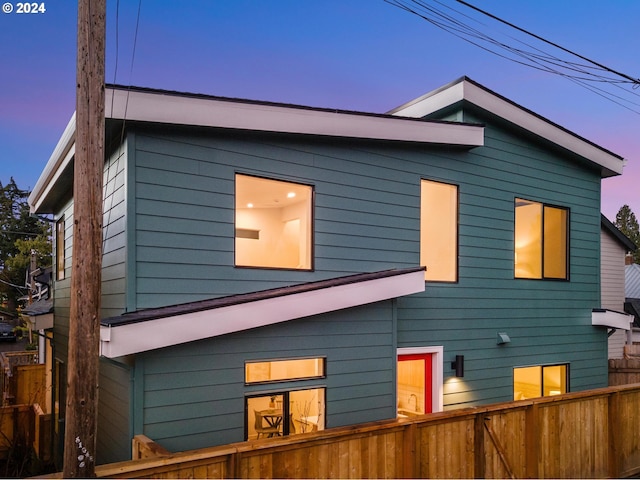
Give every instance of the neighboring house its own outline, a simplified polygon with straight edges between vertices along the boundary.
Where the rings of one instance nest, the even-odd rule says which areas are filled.
[[[633,252],[638,247],[602,214],[601,219],[601,308],[605,309],[606,325],[619,325],[616,327],[612,327],[609,332],[609,358],[624,358],[624,344],[631,344],[631,328],[634,320],[633,316],[625,313],[625,262],[628,252]]]
[[[17,315],[8,311],[4,310],[0,308],[0,322],[4,323],[15,324],[17,317]]]
[[[321,109],[116,86],[107,88],[100,398],[97,458],[100,463],[129,458],[131,436],[143,433],[169,450],[179,451],[279,434],[289,434],[442,410],[607,386],[607,341],[606,312],[600,311],[600,181],[622,173],[624,159],[515,104],[465,77],[417,100],[384,115]],[[34,212],[56,215],[54,313],[56,391],[64,399],[73,222],[72,190],[75,122],[72,118],[28,200]]]
[[[640,265],[636,264],[625,265],[625,302],[624,306],[625,312],[634,316],[634,325],[632,331],[632,342],[635,344],[640,344]]]

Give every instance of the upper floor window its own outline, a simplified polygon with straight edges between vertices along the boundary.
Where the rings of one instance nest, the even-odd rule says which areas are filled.
[[[568,209],[552,206],[537,202],[516,198],[515,203],[515,242],[514,255],[515,277],[520,278],[543,279],[568,279]]]
[[[454,185],[427,180],[421,180],[420,241],[420,264],[426,266],[425,279],[430,281],[457,282],[458,230],[458,187]]]
[[[63,280],[65,277],[65,222],[64,217],[56,221],[56,276],[57,280]]]
[[[296,269],[312,269],[312,213],[313,191],[312,186],[245,175],[237,174],[235,178],[235,266]]]

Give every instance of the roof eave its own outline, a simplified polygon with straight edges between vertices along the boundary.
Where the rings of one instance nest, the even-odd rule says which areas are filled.
[[[251,131],[404,142],[472,148],[484,145],[484,127],[480,125],[409,118],[399,118],[388,115],[322,109],[264,102],[259,102],[136,88],[108,87],[105,91],[105,118],[126,121],[216,128]],[[76,122],[74,113],[29,197],[29,204],[32,212],[40,212],[64,170],[73,159],[75,148],[75,132]]]
[[[533,112],[488,89],[466,77],[462,77],[454,82],[428,93],[393,110],[388,113],[408,117],[423,118],[456,103],[464,101],[501,118],[546,140],[586,159],[599,167],[603,178],[622,174],[625,161],[622,157],[603,148]]]
[[[403,119],[385,115],[323,109],[281,104],[177,93],[144,89],[127,89],[114,87],[106,89],[106,118],[121,119],[144,122],[279,133],[315,135],[322,136],[412,142],[450,145],[471,148],[484,145],[483,126],[430,120],[417,122],[415,118]]]
[[[424,268],[414,268],[397,272],[391,271],[379,277],[335,285],[324,288],[305,289],[296,293],[265,297],[258,300],[227,304],[220,307],[175,314],[132,323],[103,323],[100,328],[101,355],[110,358],[115,358],[218,336],[348,308],[354,307],[425,291]],[[188,324],[190,328],[183,328]]]
[[[74,112],[56,146],[29,196],[28,201],[31,213],[39,213],[42,205],[60,177],[65,168],[72,159],[75,151],[76,116]]]

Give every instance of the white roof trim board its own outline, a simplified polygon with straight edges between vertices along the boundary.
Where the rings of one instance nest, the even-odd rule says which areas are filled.
[[[630,331],[634,316],[629,314],[605,309],[594,309],[592,312],[592,326],[604,326],[606,327]]]
[[[396,117],[386,115],[313,108],[282,104],[233,99],[148,89],[112,86],[105,89],[105,118],[128,121],[231,129],[277,133],[317,135],[322,136],[436,144],[471,148],[484,145],[484,127],[480,125]],[[75,118],[74,114],[28,199],[32,212],[37,212],[61,173],[72,158],[75,139]]]
[[[318,135],[353,138],[390,140],[475,147],[484,145],[483,126],[432,121],[417,122],[413,119],[399,119],[383,115],[309,108],[289,105],[261,102],[254,102],[203,96],[194,96],[165,92],[108,88],[106,92],[105,113],[106,118],[122,119],[126,117],[126,121],[138,121],[270,132]]]
[[[449,85],[433,91],[391,111],[390,114],[407,117],[422,118],[464,100],[481,108],[555,144],[587,159],[601,167],[603,177],[622,174],[625,160],[621,157],[561,127],[545,118],[534,113],[483,87],[470,79],[464,77]]]
[[[108,325],[101,325],[100,336],[100,345],[101,355],[110,358],[114,358],[245,330],[310,316],[358,306],[425,291],[424,269],[418,269],[406,273],[311,290],[198,311],[157,318],[138,322]]]

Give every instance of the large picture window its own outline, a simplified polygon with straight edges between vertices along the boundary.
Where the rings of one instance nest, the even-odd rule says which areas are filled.
[[[514,368],[514,400],[520,400],[545,396],[559,395],[567,392],[568,376],[568,365],[564,364],[558,365],[536,366]]]
[[[420,240],[420,264],[426,266],[425,279],[430,281],[457,282],[458,228],[458,186],[427,180],[421,180]]]
[[[538,202],[521,199],[515,199],[515,224],[514,269],[516,278],[547,279],[568,279],[568,209],[548,205]]]
[[[236,182],[235,195],[235,262],[237,266],[293,269],[312,269],[312,209],[313,191],[312,186],[245,175],[237,174],[235,178]]]

